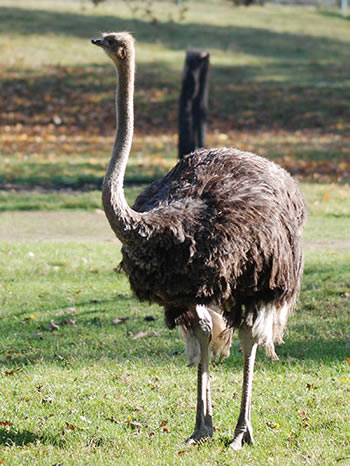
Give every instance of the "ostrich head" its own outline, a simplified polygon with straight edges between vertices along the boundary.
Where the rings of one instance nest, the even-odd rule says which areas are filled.
[[[105,52],[112,60],[118,68],[125,62],[133,60],[134,56],[134,39],[129,33],[125,32],[119,32],[117,33],[106,33],[102,34],[102,39],[92,39],[92,44],[96,45],[102,48]]]

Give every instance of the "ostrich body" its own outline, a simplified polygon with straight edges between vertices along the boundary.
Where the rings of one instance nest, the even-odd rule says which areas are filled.
[[[103,185],[102,196],[105,212],[113,230],[122,243],[122,267],[129,278],[132,289],[139,299],[157,303],[164,307],[166,323],[170,329],[179,326],[186,343],[186,352],[191,364],[198,364],[198,388],[196,421],[194,431],[186,442],[195,443],[213,435],[213,431],[208,362],[210,354],[228,356],[233,329],[237,328],[244,357],[244,373],[240,413],[231,446],[235,450],[253,441],[253,430],[251,424],[251,400],[253,372],[256,352],[259,345],[264,347],[268,355],[275,358],[274,342],[281,342],[288,316],[295,304],[303,267],[301,233],[305,217],[304,202],[297,185],[286,171],[264,158],[232,148],[206,150],[200,149],[185,157],[162,179],[151,184],[137,199],[133,208],[129,207],[124,197],[123,182],[133,136],[134,40],[128,33],[111,33],[91,42],[102,48],[113,61],[117,72],[117,135]]]

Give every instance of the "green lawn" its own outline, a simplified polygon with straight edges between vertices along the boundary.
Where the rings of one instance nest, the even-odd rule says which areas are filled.
[[[195,400],[195,370],[187,368],[182,344],[176,332],[169,332],[163,324],[162,311],[156,307],[138,303],[131,294],[125,276],[112,272],[121,257],[118,243],[98,243],[87,241],[58,243],[1,243],[0,251],[3,266],[1,271],[0,390],[0,459],[6,464],[184,464],[231,464],[233,460],[238,464],[333,464],[350,455],[349,445],[350,437],[348,403],[350,388],[349,358],[350,354],[349,327],[350,259],[349,250],[326,247],[308,250],[302,291],[297,311],[291,319],[285,344],[277,349],[281,362],[271,362],[260,352],[255,373],[253,422],[256,432],[256,445],[237,454],[227,451],[226,445],[232,435],[238,413],[242,366],[237,340],[233,345],[230,358],[214,366],[212,372],[215,436],[211,444],[187,449],[181,443],[193,428]],[[114,326],[113,319],[128,317],[126,322]],[[309,233],[309,241],[317,240],[319,233]],[[148,332],[144,337],[132,339],[139,331]],[[61,327],[50,331],[50,321]],[[153,315],[157,320],[149,322],[143,318]],[[349,219],[342,221],[349,226]]]
[[[0,104],[0,186],[39,185],[50,187],[67,187],[100,186],[108,156],[113,142],[115,73],[106,56],[90,44],[90,40],[104,30],[128,30],[133,32],[137,40],[137,68],[135,106],[135,139],[127,175],[127,182],[145,182],[166,172],[176,161],[177,109],[185,51],[193,47],[208,49],[211,55],[210,96],[207,145],[212,146],[232,145],[273,158],[302,178],[314,181],[328,181],[349,182],[350,178],[350,67],[348,57],[350,42],[349,20],[338,15],[331,15],[322,9],[266,6],[248,8],[233,8],[229,2],[190,2],[186,20],[180,23],[170,22],[167,9],[162,2],[158,9],[159,22],[154,26],[139,16],[133,17],[124,3],[109,1],[96,8],[89,2],[68,1],[58,2],[20,0],[16,1],[0,0],[0,37],[2,45],[0,80],[2,98]]]
[[[140,17],[133,18],[123,3],[107,2],[95,8],[85,1],[0,0],[0,94],[0,249],[0,465],[97,465],[101,464],[188,465],[325,465],[350,463],[349,397],[350,393],[350,204],[349,21],[336,13],[314,8],[274,7],[233,8],[229,2],[192,2],[186,20],[178,25],[170,21],[164,7],[159,8],[159,24],[151,25]],[[114,115],[114,74],[108,59],[88,43],[102,30],[131,30],[137,37],[136,131],[127,177],[127,198],[131,204],[144,183],[166,173],[176,160],[176,113],[185,49],[190,46],[208,48],[212,57],[208,145],[234,145],[277,160],[299,178],[308,205],[309,217],[304,237],[306,252],[304,280],[296,312],[291,317],[284,345],[277,347],[280,362],[271,362],[259,351],[253,391],[253,422],[256,444],[235,454],[226,448],[232,436],[239,411],[243,361],[235,338],[229,359],[211,365],[215,434],[210,443],[188,449],[181,443],[193,430],[196,398],[196,370],[186,366],[183,345],[177,333],[165,329],[161,308],[139,303],[131,294],[126,277],[113,271],[120,261],[120,243],[94,238],[101,205],[99,189],[113,141]],[[56,217],[57,230],[64,229],[63,241],[35,238],[33,220],[39,214],[43,225]],[[83,227],[84,239],[66,240],[77,237]],[[112,319],[128,317],[117,325]]]

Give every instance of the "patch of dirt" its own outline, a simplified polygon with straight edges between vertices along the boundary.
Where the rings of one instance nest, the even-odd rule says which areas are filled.
[[[327,250],[346,251],[347,253],[350,249],[350,239],[337,239],[333,240],[322,240],[304,241],[305,251]]]
[[[94,212],[90,212],[72,211],[69,210],[65,211],[44,211],[4,212],[0,213],[0,241],[94,241],[98,242],[109,241],[117,241],[114,234],[111,229],[102,210],[98,210]]]
[[[103,211],[87,212],[66,210],[68,211],[42,211],[4,212],[0,213],[0,241],[4,242],[13,241],[84,241],[107,242],[118,242],[110,227]],[[350,239],[337,239],[333,240],[304,241],[305,250],[312,251],[319,249],[350,251]]]

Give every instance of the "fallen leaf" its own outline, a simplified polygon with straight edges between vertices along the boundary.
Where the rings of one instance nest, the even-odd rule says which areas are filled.
[[[76,320],[72,319],[64,319],[65,320],[61,321],[61,324],[64,325],[76,325]]]
[[[185,450],[181,450],[183,451],[179,451],[177,454],[180,456],[184,455],[185,454]]]
[[[272,421],[269,421],[265,424],[273,430],[278,430],[280,428],[280,424],[278,423],[276,423]]]
[[[119,317],[121,318],[116,318],[112,320],[112,322],[114,325],[118,325],[125,322],[130,318],[128,317]]]
[[[107,420],[113,423],[118,423],[118,420],[112,416],[111,417],[106,419]]]
[[[5,375],[10,376],[12,376],[17,372],[21,370],[21,368],[18,368],[14,369],[10,371],[5,370]]]
[[[134,427],[138,427],[140,428],[147,425],[148,424],[143,424],[139,422],[135,421],[128,421],[130,420],[126,421],[126,424],[128,424]]]
[[[305,429],[308,430],[310,426],[311,422],[311,421],[308,417],[306,412],[304,411],[298,411],[298,414],[301,418],[300,426]]]
[[[10,426],[13,424],[9,421],[0,421],[0,426]]]
[[[74,425],[70,424],[66,422],[66,424],[65,422],[67,428],[71,430],[75,430],[77,427]]]
[[[71,313],[75,313],[76,312],[76,308],[74,307],[70,307],[66,309],[66,313],[71,314]]]
[[[128,381],[126,377],[118,376],[119,375],[115,376],[116,380],[118,380],[124,383],[127,383]]]
[[[140,330],[141,331],[139,331],[134,335],[132,337],[133,340],[140,339],[138,338],[143,338],[149,335],[149,332],[145,332]]]
[[[48,328],[50,331],[59,330],[60,327],[56,324],[55,323],[53,320],[51,320],[49,325]]]
[[[43,398],[42,400],[42,404],[46,404],[47,403],[51,404],[53,402],[52,398],[48,397],[49,398]]]
[[[88,428],[86,427],[79,427],[72,424],[70,424],[67,422],[65,422],[67,429],[74,430],[72,431],[77,430],[81,431],[88,430]]]
[[[33,314],[30,315],[24,318],[25,321],[34,320],[36,319],[36,316]]]
[[[308,384],[306,386],[308,390],[313,389],[315,390],[319,388],[313,384],[306,383]]]

